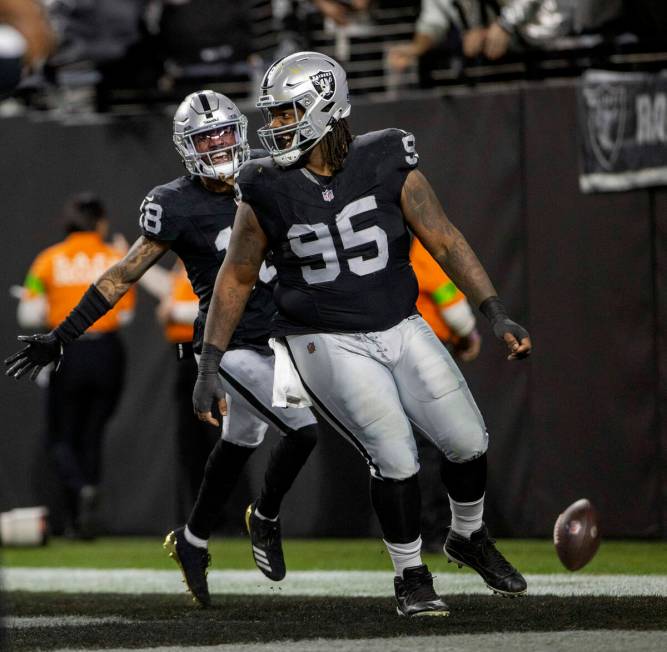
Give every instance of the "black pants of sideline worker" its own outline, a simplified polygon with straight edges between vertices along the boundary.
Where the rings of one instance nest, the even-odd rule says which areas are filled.
[[[102,446],[105,428],[117,405],[122,389],[125,370],[125,352],[120,337],[115,333],[87,334],[67,345],[59,370],[51,373],[48,394],[46,445],[64,489],[68,514],[69,525],[76,527],[78,506],[81,490],[85,487],[97,488],[100,482]]]

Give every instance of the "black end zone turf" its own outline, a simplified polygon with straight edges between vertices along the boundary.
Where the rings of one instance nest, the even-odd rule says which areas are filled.
[[[282,597],[277,590],[276,595],[268,598],[243,595],[214,596],[214,606],[206,611],[189,604],[187,595],[54,594],[17,592],[5,595],[8,620],[8,642],[10,650],[25,650],[65,648],[93,649],[171,645],[212,645],[224,643],[265,642],[289,639],[328,638],[386,638],[404,635],[432,635],[520,631],[551,631],[585,629],[663,630],[667,619],[667,597],[524,597],[511,600],[493,596],[446,596],[451,609],[451,617],[444,619],[407,619],[396,616],[393,598],[323,598]],[[76,616],[126,619],[132,622],[89,623],[84,626],[63,623],[54,627],[12,627],[11,617],[27,618],[33,616]]]

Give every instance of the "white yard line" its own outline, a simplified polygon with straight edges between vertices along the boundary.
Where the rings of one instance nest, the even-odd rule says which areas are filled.
[[[477,635],[467,634],[436,636],[339,640],[323,639],[241,644],[222,644],[214,646],[199,646],[157,647],[138,649],[132,652],[177,652],[182,649],[194,652],[349,652],[353,651],[368,652],[405,652],[412,649],[421,652],[479,652],[487,649],[496,652],[578,652],[585,650],[589,652],[663,652],[667,641],[667,631],[640,632],[636,631],[626,631],[590,630],[592,631],[498,633]],[[117,649],[104,652],[121,652]],[[55,652],[65,652],[68,647]]]
[[[3,619],[2,624],[8,629],[24,629],[50,627],[83,627],[92,625],[113,624],[133,624],[137,622],[131,619],[113,616],[104,617],[76,616],[58,615],[60,616],[26,616],[22,617],[14,616],[8,616]]]
[[[286,579],[279,583],[271,582],[256,571],[211,571],[208,576],[211,593],[226,594],[305,596],[343,596],[388,597],[393,595],[393,573],[381,571],[296,571],[288,573]],[[180,573],[176,571],[140,570],[127,569],[107,570],[60,568],[15,568],[3,568],[0,574],[0,584],[4,591],[120,593],[177,593],[183,590]],[[551,595],[562,596],[585,595],[634,596],[667,596],[667,575],[611,575],[556,574],[552,575],[526,575],[529,595]],[[466,572],[445,574],[435,577],[436,589],[444,595],[461,594],[490,594],[478,575]]]

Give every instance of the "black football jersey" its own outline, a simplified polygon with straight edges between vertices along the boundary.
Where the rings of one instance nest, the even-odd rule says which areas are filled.
[[[388,329],[415,312],[418,287],[409,259],[410,237],[400,206],[401,191],[407,174],[418,165],[413,135],[395,128],[359,135],[352,142],[342,170],[330,179],[315,176],[304,167],[278,168],[269,157],[252,161],[243,168],[237,180],[239,196],[252,207],[268,239],[278,277],[274,298],[279,311],[273,326],[274,335],[314,332],[368,332]]]
[[[233,194],[216,193],[206,190],[196,177],[183,176],[155,188],[145,197],[140,210],[140,226],[143,235],[149,238],[169,242],[171,248],[182,260],[195,293],[199,299],[199,315],[195,323],[194,347],[197,352],[201,350],[205,320],[209,307],[217,274],[225,256],[229,244],[236,208]],[[247,306],[228,348],[254,348],[267,351],[270,322],[276,309],[272,299],[275,268],[263,262],[258,281],[250,296]]]

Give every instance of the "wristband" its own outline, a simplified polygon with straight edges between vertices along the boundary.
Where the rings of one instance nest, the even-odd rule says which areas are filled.
[[[70,313],[53,331],[60,341],[65,344],[70,342],[79,337],[89,327],[110,310],[112,306],[106,298],[101,293],[93,283],[85,293],[77,305]]]
[[[199,362],[199,374],[217,374],[221,360],[225,352],[212,344],[204,342],[201,355]]]
[[[500,317],[508,317],[506,308],[500,299],[496,296],[491,296],[484,300],[479,307],[480,312],[492,323]]]

